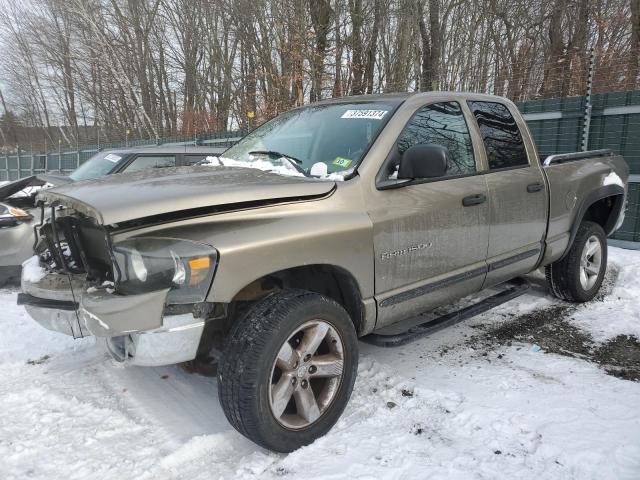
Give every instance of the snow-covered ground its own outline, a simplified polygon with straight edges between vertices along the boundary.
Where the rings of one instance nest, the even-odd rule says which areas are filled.
[[[15,302],[16,291],[0,290],[0,479],[175,479],[246,478],[477,479],[636,479],[640,478],[640,383],[616,378],[585,359],[547,353],[531,343],[472,341],[496,325],[511,321],[514,312],[523,315],[538,311],[556,312],[556,304],[539,286],[526,295],[470,321],[397,349],[382,349],[362,343],[359,376],[352,399],[342,419],[326,437],[289,455],[272,454],[250,443],[229,426],[218,404],[215,379],[188,373],[179,367],[155,368],[123,368],[113,363],[91,339],[78,341],[40,329]],[[565,319],[600,345],[622,334],[640,334],[640,253],[611,249],[610,262],[619,275],[604,300],[578,307]]]

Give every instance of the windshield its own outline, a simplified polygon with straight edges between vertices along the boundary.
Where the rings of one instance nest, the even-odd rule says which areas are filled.
[[[348,103],[315,105],[285,113],[259,127],[222,155],[219,163],[234,165],[238,162],[249,163],[260,163],[267,162],[280,164],[293,172],[297,171],[309,176],[321,177],[335,173],[345,175],[351,173],[360,162],[368,148],[399,103],[386,101],[380,102]]]
[[[77,181],[92,179],[104,176],[111,172],[116,165],[122,158],[122,156],[114,153],[99,152],[84,163],[70,174],[70,178]]]

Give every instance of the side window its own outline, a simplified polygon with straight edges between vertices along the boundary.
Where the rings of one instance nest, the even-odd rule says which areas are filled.
[[[515,120],[506,106],[500,103],[479,101],[470,101],[468,104],[476,119],[483,139],[490,169],[498,169],[528,165],[528,159],[521,133]]]
[[[211,155],[203,154],[187,154],[183,156],[184,160],[184,165],[187,166],[191,166],[197,164],[197,163],[202,161],[209,156],[216,156],[212,154]]]
[[[176,164],[175,156],[171,155],[165,155],[161,156],[140,156],[134,159],[134,161],[126,167],[124,171],[131,172],[152,168],[174,167]]]
[[[472,143],[467,125],[460,106],[457,102],[442,102],[428,105],[420,109],[401,133],[396,143],[398,162],[401,155],[410,147],[420,144],[434,144],[443,146],[447,148],[449,157],[447,172],[447,176],[454,176],[474,173],[476,169]]]

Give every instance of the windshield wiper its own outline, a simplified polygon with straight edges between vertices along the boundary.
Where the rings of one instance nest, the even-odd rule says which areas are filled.
[[[249,154],[259,154],[271,156],[283,157],[287,159],[291,160],[298,164],[303,164],[303,161],[293,156],[276,151],[272,150],[258,150],[254,151],[250,151]]]
[[[303,161],[293,156],[279,152],[271,150],[257,150],[248,152],[251,155],[255,154],[260,155],[267,155],[267,156],[283,158],[289,162],[295,169],[304,175],[308,176],[306,171],[301,167],[299,166],[303,164]]]

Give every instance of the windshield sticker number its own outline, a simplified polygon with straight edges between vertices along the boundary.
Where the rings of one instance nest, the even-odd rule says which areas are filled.
[[[348,110],[340,117],[346,119],[368,119],[381,120],[389,112],[385,110]]]
[[[352,160],[347,158],[341,157],[336,157],[332,163],[334,165],[344,168],[348,168],[352,162]]]
[[[122,157],[119,156],[114,154],[107,154],[104,158],[104,159],[114,163],[116,163],[121,160]]]

